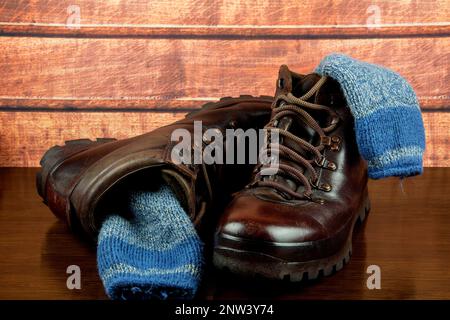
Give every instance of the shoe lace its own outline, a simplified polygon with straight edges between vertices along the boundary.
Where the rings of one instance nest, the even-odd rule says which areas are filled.
[[[332,137],[327,136],[328,133],[334,130],[337,125],[339,118],[334,110],[326,106],[305,101],[314,95],[324,84],[327,79],[324,75],[307,93],[300,97],[296,97],[291,93],[278,95],[275,99],[273,105],[273,114],[271,119],[265,127],[269,135],[271,131],[278,131],[279,137],[285,138],[278,143],[270,142],[260,151],[270,153],[270,149],[275,148],[279,151],[280,160],[277,175],[279,171],[285,174],[295,181],[304,186],[304,193],[299,193],[276,181],[272,180],[262,179],[266,177],[275,175],[268,173],[269,168],[268,164],[260,164],[257,168],[255,178],[250,186],[269,187],[276,189],[295,198],[312,200],[313,188],[321,188],[318,185],[319,176],[314,166],[326,167],[332,170],[336,170],[336,165],[326,159],[322,152],[332,142]],[[293,116],[298,118],[315,131],[320,137],[320,143],[316,146],[297,136],[286,130],[277,127],[279,120],[286,116]],[[316,120],[306,111],[308,109],[326,112],[331,118],[330,124],[323,129]],[[307,159],[301,154],[295,150],[283,144],[287,138],[297,144],[301,149],[309,152],[314,155],[313,159]],[[305,174],[305,172],[285,163],[281,163],[281,158],[287,158],[302,165],[304,169],[310,173],[310,180]]]

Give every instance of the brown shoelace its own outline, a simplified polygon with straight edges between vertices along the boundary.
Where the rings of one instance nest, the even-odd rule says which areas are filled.
[[[318,187],[318,182],[319,176],[314,166],[321,167],[327,166],[331,169],[335,169],[335,164],[328,162],[322,154],[322,152],[331,139],[327,134],[335,129],[339,118],[335,112],[330,108],[326,106],[305,101],[310,98],[320,89],[327,79],[326,77],[322,77],[307,93],[298,98],[291,94],[277,96],[273,104],[274,112],[270,121],[265,127],[268,134],[272,131],[277,131],[281,142],[281,138],[290,140],[294,142],[304,150],[314,155],[314,159],[306,159],[296,151],[282,144],[283,142],[277,144],[270,142],[260,152],[269,152],[273,148],[279,149],[279,155],[280,159],[284,157],[302,165],[310,174],[310,180],[305,176],[305,172],[286,164],[279,163],[278,171],[285,174],[295,181],[300,183],[304,186],[305,190],[303,194],[299,193],[280,183],[272,180],[262,180],[262,178],[271,176],[271,174],[265,174],[269,168],[267,164],[260,165],[259,172],[256,174],[255,179],[251,186],[270,187],[278,190],[295,198],[312,200],[312,189]],[[293,116],[300,119],[320,136],[320,144],[315,146],[286,130],[277,127],[279,120],[286,116]],[[323,129],[317,122],[305,109],[324,111],[330,116],[332,120],[328,126]]]

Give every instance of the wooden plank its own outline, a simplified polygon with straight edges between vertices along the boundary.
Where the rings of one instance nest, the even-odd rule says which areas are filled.
[[[34,1],[4,1],[0,8],[1,15],[0,32],[7,34],[15,34],[101,36],[147,36],[162,35],[259,36],[269,35],[306,37],[319,36],[365,35],[369,36],[413,34],[448,34],[450,25],[450,4],[446,0],[408,1],[393,2],[388,0],[374,2],[370,0],[338,0],[326,2],[318,0],[305,2],[296,0],[285,4],[275,0],[264,0],[244,2],[238,0],[224,1],[193,0],[181,1],[113,1],[103,0],[99,1],[81,0],[74,4],[56,0]],[[68,24],[75,22],[77,27]]]
[[[149,38],[172,37],[218,39],[247,39],[251,38],[262,39],[267,38],[278,39],[311,39],[328,38],[335,39],[358,38],[378,38],[436,36],[450,36],[450,23],[441,23],[408,24],[386,24],[373,27],[362,24],[339,26],[340,25],[300,26],[295,25],[277,26],[266,25],[262,26],[236,26],[181,25],[141,26],[137,25],[127,26],[93,26],[89,25],[78,28],[69,28],[64,24],[53,24],[49,25],[36,23],[27,24],[17,23],[0,23],[0,35],[9,36],[59,36],[85,38]]]
[[[450,167],[450,113],[446,112],[447,113],[424,113],[423,116],[426,134],[426,149],[424,159],[424,166],[437,167]]]
[[[66,140],[82,138],[113,137],[118,139],[138,135],[174,121],[183,117],[184,113],[167,113],[137,112],[124,113],[118,112],[0,112],[0,127],[10,129],[0,131],[0,166],[37,166],[42,155],[47,149],[56,144],[61,144]],[[424,166],[450,166],[450,151],[448,147],[449,143],[450,113],[423,113],[427,137],[427,145]]]
[[[158,108],[194,108],[206,101],[215,100],[222,96],[245,94],[260,95],[272,95],[279,65],[288,64],[292,70],[305,73],[310,72],[327,53],[338,52],[347,53],[356,58],[384,65],[400,73],[413,85],[424,108],[444,108],[450,105],[450,86],[449,57],[450,37],[432,38],[319,40],[254,40],[250,41],[183,39],[90,39],[3,37],[0,49],[0,106],[3,110],[13,108],[79,108],[135,108],[139,109]]]
[[[383,23],[405,23],[448,22],[450,14],[450,4],[445,0],[400,1],[384,0],[338,0],[328,1],[314,0],[306,2],[300,1],[294,1],[281,3],[277,0],[258,0],[250,2],[245,2],[238,0],[217,1],[205,0],[168,0],[150,1],[140,0],[99,0],[95,1],[87,0],[79,0],[72,2],[56,0],[5,0],[0,6],[2,14],[0,20],[4,22],[52,23],[65,22],[68,16],[68,7],[77,4],[80,8],[81,24],[135,24],[139,25],[158,24],[240,25],[283,25],[287,24],[300,25],[312,25],[337,24],[341,25],[365,23],[367,17],[375,10],[373,5],[377,5],[380,9],[381,18]]]
[[[103,137],[126,138],[150,131],[182,118],[185,114],[179,113],[145,113],[141,112],[133,113],[112,113],[52,112],[0,112],[0,155],[0,167],[9,166],[17,166],[26,167],[39,165],[39,161],[45,151],[53,145],[62,145],[67,140],[82,138],[94,139]]]

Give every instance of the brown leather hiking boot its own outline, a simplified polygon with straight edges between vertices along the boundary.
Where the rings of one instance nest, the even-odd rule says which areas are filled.
[[[238,98],[222,98],[218,103],[208,103],[201,109],[191,113],[181,120],[143,135],[118,141],[111,139],[100,139],[94,142],[86,139],[69,141],[63,146],[56,146],[47,151],[41,161],[42,170],[37,174],[37,188],[40,195],[56,216],[63,218],[76,230],[83,230],[91,239],[95,239],[106,211],[105,207],[111,204],[127,185],[146,184],[157,184],[163,181],[172,186],[182,205],[198,228],[204,213],[214,204],[223,203],[230,194],[247,184],[253,165],[191,164],[176,164],[172,159],[172,150],[178,142],[171,141],[171,134],[176,129],[185,129],[194,136],[194,121],[202,121],[203,129],[219,130],[225,136],[225,129],[241,128],[245,130],[250,128],[260,129],[266,124],[270,117],[272,97],[260,97],[242,96]],[[203,149],[210,141],[204,137],[199,141]]]
[[[360,156],[355,139],[353,118],[338,85],[334,80],[314,74],[300,75],[290,71],[286,66],[281,66],[271,118],[266,128],[279,131],[279,171],[271,176],[261,175],[268,167],[261,164],[257,165],[250,183],[241,191],[236,194],[222,215],[215,234],[214,263],[217,267],[227,269],[235,273],[295,281],[317,278],[319,274],[330,275],[335,270],[340,270],[349,259],[353,230],[358,217],[362,220],[369,209],[366,162]]]

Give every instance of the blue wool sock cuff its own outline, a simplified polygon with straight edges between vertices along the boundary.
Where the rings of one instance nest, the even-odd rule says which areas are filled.
[[[125,213],[128,219],[118,213],[110,215],[104,222],[101,228],[98,241],[97,254],[98,270],[108,296],[113,299],[142,299],[193,298],[199,285],[202,266],[202,251],[203,245],[198,236],[191,221],[168,186],[163,185],[158,191],[131,191],[128,196],[124,196],[124,201],[128,201],[128,212]]]
[[[406,80],[392,70],[373,64],[362,62],[342,54],[331,54],[323,59],[316,69],[317,73],[331,77],[339,83],[355,120],[355,131],[357,144],[362,157],[367,160],[369,177],[376,179],[391,176],[409,176],[423,173],[423,155],[425,148],[425,135],[422,117],[415,93]]]

